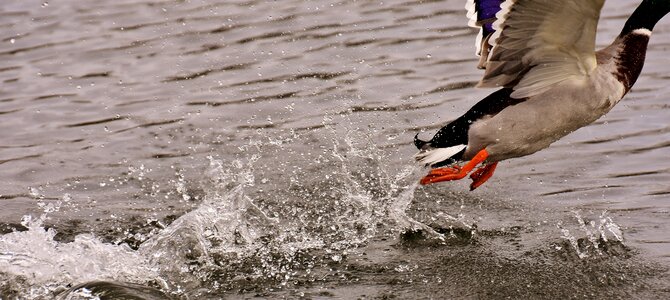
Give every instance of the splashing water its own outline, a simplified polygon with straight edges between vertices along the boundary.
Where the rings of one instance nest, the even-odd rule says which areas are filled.
[[[47,215],[43,214],[40,218],[34,219],[28,216],[24,217],[22,223],[29,230],[22,232],[15,232],[0,236],[0,270],[15,277],[14,281],[28,281],[30,285],[19,287],[25,290],[21,296],[27,299],[39,299],[55,291],[60,291],[62,287],[72,282],[82,282],[96,280],[129,281],[145,282],[158,279],[158,274],[150,267],[146,259],[126,245],[114,245],[103,243],[92,235],[86,234],[78,235],[72,243],[61,243],[54,241],[55,231],[52,229],[44,230],[43,223]]]
[[[24,226],[29,230],[0,236],[0,269],[16,282],[8,290],[30,290],[21,293],[21,297],[36,299],[50,298],[64,290],[68,285],[101,280],[142,284],[148,283],[174,295],[198,296],[233,289],[239,281],[273,282],[281,286],[290,285],[293,280],[315,280],[314,268],[326,261],[338,263],[344,261],[349,249],[363,245],[381,229],[408,228],[430,229],[405,214],[417,185],[402,183],[413,175],[414,168],[407,168],[395,173],[390,172],[383,163],[385,157],[377,148],[365,142],[370,138],[349,131],[342,141],[334,139],[333,149],[320,157],[332,172],[313,185],[305,184],[309,172],[297,173],[286,193],[271,197],[259,188],[264,183],[257,166],[264,157],[253,152],[266,153],[270,146],[284,152],[291,143],[274,140],[266,143],[251,140],[243,150],[246,157],[227,162],[210,157],[205,179],[206,193],[198,207],[185,214],[141,244],[137,251],[125,244],[115,245],[102,242],[91,234],[79,234],[70,244],[54,241],[55,229],[45,229],[43,224],[49,213],[60,210],[61,201],[55,203],[58,207],[44,207],[45,213],[38,219],[24,218]],[[183,172],[177,172],[179,183],[174,185],[178,194],[190,199]],[[143,178],[149,175],[145,166],[130,169],[129,175]],[[351,168],[365,162],[367,169]]]
[[[624,242],[623,234],[621,229],[606,212],[608,211],[603,211],[600,215],[597,222],[593,220],[586,222],[579,211],[573,211],[574,216],[579,226],[579,230],[583,233],[584,237],[580,238],[572,233],[560,223],[557,226],[562,233],[562,238],[568,241],[580,259],[587,258],[595,254],[601,256],[604,254],[600,246],[610,241],[610,235],[613,237],[615,242]],[[580,240],[589,241],[580,243]]]
[[[252,181],[251,167],[236,174],[224,168],[221,161],[210,158],[210,177],[217,188],[213,189],[198,208],[182,216],[160,233],[141,245],[139,252],[149,259],[159,272],[168,278],[170,289],[179,292],[196,288],[205,280],[212,268],[216,267],[216,257],[232,256],[238,260],[248,253],[253,253],[263,245],[256,242],[262,236],[272,232],[272,227],[276,225],[277,220],[269,217],[255,205],[249,197],[244,194],[244,186]],[[241,161],[236,161],[232,164],[238,169],[244,169]],[[251,165],[256,160],[253,156],[249,161]]]

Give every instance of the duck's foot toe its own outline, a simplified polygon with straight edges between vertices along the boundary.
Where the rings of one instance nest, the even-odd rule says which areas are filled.
[[[464,174],[456,173],[458,174],[438,175],[427,175],[421,179],[420,183],[423,185],[445,181],[447,181],[458,180],[463,178],[468,174]]]
[[[434,176],[441,176],[446,175],[457,174],[461,171],[461,167],[457,165],[455,165],[451,167],[447,167],[432,169],[427,176],[433,175]]]
[[[479,168],[471,173],[470,177],[473,181],[470,186],[471,191],[482,185],[484,183],[490,178],[491,178],[494,172],[497,165],[497,162],[489,164]]]
[[[420,182],[423,185],[445,181],[449,181],[456,180],[464,178],[468,174],[459,166],[455,166],[453,167],[449,167],[434,169],[429,172],[429,174],[423,177]]]

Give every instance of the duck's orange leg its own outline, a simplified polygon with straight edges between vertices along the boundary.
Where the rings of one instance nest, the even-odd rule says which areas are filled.
[[[476,166],[486,160],[488,156],[488,153],[485,148],[476,154],[473,158],[462,167],[448,168],[442,168],[434,169],[427,175],[421,179],[420,183],[423,185],[439,182],[446,181],[458,180],[466,177],[468,173],[472,171]]]
[[[479,168],[471,173],[470,177],[473,181],[470,186],[471,191],[482,185],[484,183],[492,176],[497,166],[497,162],[493,162],[495,163],[488,164],[484,166]]]

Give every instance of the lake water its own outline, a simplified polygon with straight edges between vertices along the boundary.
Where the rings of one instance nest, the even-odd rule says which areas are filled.
[[[475,68],[474,30],[467,27],[463,1],[154,1],[23,1],[0,3],[0,234],[0,299],[95,299],[96,295],[127,299],[380,298],[670,298],[670,133],[669,78],[670,19],[661,20],[653,33],[643,74],[627,97],[605,117],[534,155],[502,162],[491,180],[474,192],[468,192],[468,181],[418,186],[418,179],[427,172],[414,164],[412,138],[419,131],[426,138],[493,90],[473,88],[483,73]],[[604,47],[615,37],[639,1],[610,0],[603,9],[597,44]]]

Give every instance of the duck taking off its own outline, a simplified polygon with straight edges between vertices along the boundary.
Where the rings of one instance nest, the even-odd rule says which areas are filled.
[[[642,69],[651,32],[656,23],[670,11],[670,0],[643,0],[626,22],[623,29],[612,44],[595,52],[595,38],[598,20],[605,0],[468,0],[466,6],[471,26],[480,28],[477,44],[477,54],[481,56],[479,66],[486,70],[477,87],[497,87],[501,88],[480,101],[463,115],[440,129],[430,141],[424,141],[415,136],[414,143],[420,151],[414,156],[420,163],[433,168],[420,182],[425,184],[462,179],[469,174],[473,181],[470,188],[474,190],[492,176],[498,162],[506,159],[524,156],[537,152],[570,133],[593,122],[611,110],[633,86]]]

